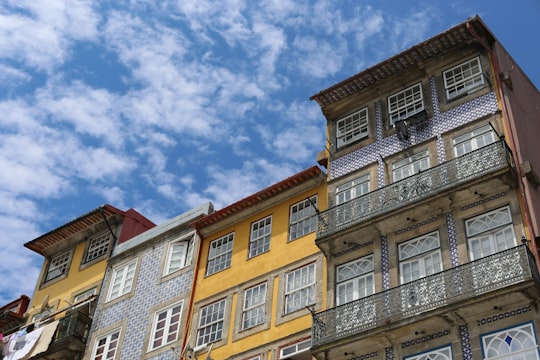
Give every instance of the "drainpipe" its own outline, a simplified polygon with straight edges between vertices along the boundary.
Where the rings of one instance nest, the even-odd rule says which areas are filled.
[[[189,337],[190,326],[192,319],[191,315],[194,302],[193,295],[195,291],[198,275],[198,271],[201,255],[203,237],[196,223],[192,223],[193,226],[199,239],[198,250],[196,261],[194,265],[194,272],[193,279],[189,301],[187,310],[186,323],[184,329],[183,340],[182,338],[181,355],[180,360],[183,358],[183,353],[187,345],[187,341]]]
[[[537,268],[540,269],[540,261],[536,242],[532,230],[533,229],[526,194],[522,182],[523,180],[519,166],[521,162],[520,154],[517,150],[514,136],[514,132],[510,123],[504,95],[504,89],[501,85],[500,70],[500,66],[498,62],[497,57],[489,45],[487,41],[478,34],[472,23],[469,20],[466,24],[467,28],[472,35],[485,49],[489,55],[493,66],[493,70],[496,81],[495,80],[497,94],[502,108],[503,118],[503,122],[509,134],[509,136],[505,138],[509,140],[509,145],[516,157],[514,161],[517,166],[515,166],[515,170],[518,177],[518,188],[521,195],[520,201],[523,214],[525,221],[528,235],[536,262]]]
[[[100,205],[100,213],[107,226],[108,229],[112,236],[115,241],[115,245],[116,244],[117,238],[112,229],[104,213],[104,208],[106,207],[102,205],[101,207]]]

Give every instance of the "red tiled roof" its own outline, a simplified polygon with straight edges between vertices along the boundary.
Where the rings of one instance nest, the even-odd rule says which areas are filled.
[[[316,166],[313,166],[287,178],[264,189],[245,198],[210,214],[193,223],[196,228],[201,228],[210,225],[236,213],[244,209],[259,203],[264,200],[277,195],[287,190],[308,180],[319,176],[322,172],[320,168]]]
[[[44,250],[59,243],[68,238],[92,226],[104,221],[104,217],[109,218],[114,215],[118,214],[125,217],[133,215],[129,211],[125,212],[114,207],[108,204],[105,204],[63,225],[24,244],[28,249],[32,250],[41,255],[43,255]],[[156,225],[145,218],[149,228]]]

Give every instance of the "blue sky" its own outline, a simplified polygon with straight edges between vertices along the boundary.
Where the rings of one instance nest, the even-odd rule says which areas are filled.
[[[43,259],[24,248],[23,244],[105,203],[124,209],[134,208],[158,224],[210,199],[218,209],[316,163],[316,153],[324,148],[325,121],[317,105],[308,97],[339,81],[478,14],[538,87],[540,82],[539,58],[540,4],[537,0],[444,1],[344,0],[284,0],[252,1],[244,0],[108,1],[4,0],[0,2],[0,224],[0,270],[3,279],[0,288],[0,305],[27,293],[31,297]]]

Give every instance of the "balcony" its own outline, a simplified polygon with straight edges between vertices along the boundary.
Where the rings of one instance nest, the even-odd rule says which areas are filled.
[[[540,279],[533,255],[524,244],[511,249],[402,285],[313,315],[312,332],[312,347],[315,348],[353,336],[360,336],[378,327],[387,326],[399,326],[399,322],[409,320],[417,315],[445,307],[455,308],[466,304],[468,300],[481,296],[485,298],[497,295],[499,291],[513,285],[531,283],[539,285]]]
[[[421,172],[417,174],[373,191],[320,213],[317,234],[317,240],[394,210],[427,199],[432,196],[492,173],[514,167],[512,156],[505,142],[502,140]]]
[[[91,324],[91,319],[82,311],[76,309],[66,314],[62,319],[60,319],[55,333],[49,346],[47,353],[56,355],[63,354],[81,353],[84,351]]]

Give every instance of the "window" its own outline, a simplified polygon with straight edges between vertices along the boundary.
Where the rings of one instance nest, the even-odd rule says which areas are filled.
[[[201,308],[199,323],[197,334],[197,341],[196,346],[200,346],[220,340],[223,334],[225,305],[226,300],[224,299]]]
[[[311,346],[311,339],[306,339],[308,340],[301,341],[296,343],[292,345],[286,346],[280,349],[280,359],[290,359],[294,358],[292,356],[300,353],[307,352],[309,353],[309,350]],[[305,358],[307,359],[311,359],[311,355],[310,355]]]
[[[136,260],[114,269],[113,274],[111,278],[111,284],[108,296],[107,301],[110,301],[130,292],[131,290],[134,278],[137,261]]]
[[[152,336],[149,345],[149,351],[156,349],[162,346],[176,341],[178,338],[182,308],[182,302],[173,305],[166,309],[161,310],[155,313],[151,336]]]
[[[272,222],[272,218],[273,217],[269,216],[265,218],[256,222],[252,223],[251,227],[251,231],[249,247],[249,258],[251,258],[265,252],[269,251],[270,244],[271,228]]]
[[[528,323],[513,328],[487,335],[481,336],[482,340],[482,350],[484,359],[498,359],[502,360],[523,359],[539,359],[538,346],[537,341],[532,323]]]
[[[438,272],[442,271],[441,255],[440,250],[439,234],[437,231],[406,242],[399,245],[400,275],[402,284],[410,282]]]
[[[43,320],[41,319],[46,319],[53,313],[54,307],[50,306],[47,305],[42,311],[36,314],[32,317],[32,322],[37,322]]]
[[[285,309],[285,313],[290,313],[315,303],[315,263],[313,263],[292,271],[286,274]]]
[[[66,274],[69,268],[71,257],[71,251],[68,251],[61,254],[51,258],[47,272],[45,278],[45,282],[52,280]]]
[[[192,244],[193,236],[190,236],[173,242],[169,244],[167,257],[166,264],[164,271],[164,276],[172,273],[190,264],[192,254],[193,242]]]
[[[428,169],[430,165],[429,162],[429,157],[428,150],[425,150],[410,157],[397,162],[393,163],[392,167],[393,181],[395,182],[405,178],[413,175],[421,171]]]
[[[83,263],[87,263],[100,257],[107,255],[108,253],[111,241],[111,235],[108,231],[97,235],[89,239],[87,251],[83,261]]]
[[[263,283],[245,290],[244,295],[243,309],[242,316],[242,330],[248,329],[258,325],[264,323],[265,319],[265,308],[267,285],[266,283]]]
[[[512,223],[512,219],[509,207],[505,207],[480,215],[466,221],[466,232],[469,244],[469,248],[471,259],[475,260],[504,250],[516,246],[516,242]]]
[[[317,201],[317,196],[313,196],[311,197],[291,206],[290,210],[289,229],[289,240],[293,240],[316,230],[317,222],[317,215],[316,211]]]
[[[111,360],[116,358],[116,353],[118,348],[120,333],[120,329],[118,329],[113,332],[105,336],[96,339],[91,359],[94,360]]]
[[[89,298],[97,293],[96,292],[97,289],[95,287],[80,293],[74,296],[74,298],[73,303],[75,304]]]
[[[451,346],[447,346],[442,348],[428,351],[423,353],[410,356],[404,358],[404,360],[433,360],[431,359],[438,360],[453,360]]]
[[[374,294],[374,268],[373,255],[354,260],[348,263],[338,266],[336,270],[336,302],[337,306]]]
[[[369,192],[370,186],[369,179],[369,175],[365,175],[348,182],[347,182],[336,187],[336,205],[338,205],[365,194]]]
[[[368,136],[368,108],[366,107],[344,118],[337,121],[337,147],[339,148],[343,146]]]
[[[456,157],[460,156],[475,150],[492,143],[495,142],[495,134],[493,130],[490,125],[485,125],[468,133],[464,134],[453,139],[454,153]]]
[[[479,58],[477,57],[443,72],[444,86],[446,92],[446,96],[449,100],[460,96],[468,94],[484,86],[484,78]]]
[[[390,125],[394,125],[397,121],[406,119],[424,110],[424,105],[421,82],[415,85],[414,85],[392,95],[388,97],[388,113],[390,121]]]
[[[398,247],[400,271],[400,280],[401,284],[408,284],[400,286],[401,305],[404,312],[408,310],[415,311],[415,307],[445,300],[447,295],[444,282],[436,277],[428,277],[428,276],[442,271],[442,266],[439,235],[437,231],[429,234],[424,235],[401,244]]]
[[[215,240],[211,242],[209,250],[208,262],[207,267],[207,275],[211,275],[222,270],[230,267],[231,265],[232,252],[234,240],[234,233],[232,233]]]

